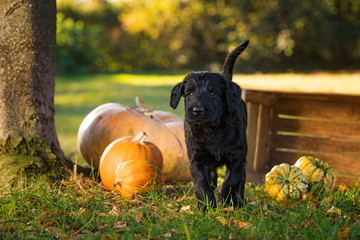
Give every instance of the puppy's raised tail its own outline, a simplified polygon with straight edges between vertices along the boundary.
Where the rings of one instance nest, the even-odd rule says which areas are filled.
[[[223,74],[227,79],[232,80],[233,70],[234,65],[237,58],[244,50],[247,46],[249,42],[249,40],[246,40],[238,45],[237,47],[228,54],[225,60],[223,67]]]

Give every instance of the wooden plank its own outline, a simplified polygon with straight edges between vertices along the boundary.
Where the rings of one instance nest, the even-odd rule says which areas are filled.
[[[247,163],[247,169],[249,170],[253,170],[254,164],[256,164],[255,154],[256,148],[257,124],[259,111],[259,105],[257,104],[247,103],[248,115],[247,139],[248,146]]]
[[[302,136],[296,136],[280,135],[274,134],[271,141],[271,148],[278,148],[293,149],[311,151],[317,152],[334,153],[348,155],[356,155],[360,156],[360,140],[349,140],[333,138],[328,139],[326,138],[322,138]]]
[[[305,134],[310,134],[326,136],[345,138],[360,138],[360,123],[349,122],[351,123],[345,122],[324,121],[318,120],[294,119],[289,119],[274,117],[274,130],[276,131],[291,132],[295,132]]]
[[[354,104],[335,101],[321,101],[301,99],[288,99],[284,98],[277,103],[275,107],[277,114],[282,114],[312,118],[321,119],[331,119],[341,121],[347,121],[360,122],[360,104]]]
[[[268,171],[269,173],[269,169],[264,169],[266,170],[260,170],[256,171],[248,170],[246,171],[246,175],[247,181],[252,182],[259,184],[264,184],[265,176]]]
[[[262,170],[266,168],[268,164],[268,149],[270,137],[270,122],[272,117],[271,115],[271,111],[270,107],[262,105],[260,105],[259,112],[259,119],[257,137],[257,144],[255,153],[257,158],[256,163],[254,170]]]
[[[334,94],[328,94],[306,93],[293,93],[289,92],[271,91],[244,90],[247,101],[259,104],[270,105],[266,103],[268,102],[273,103],[282,98],[295,99],[321,100],[322,101],[331,101],[351,103],[360,103],[360,96],[358,95]]]
[[[245,93],[245,98],[247,102],[255,103],[256,104],[260,104],[264,106],[270,106],[274,105],[277,102],[279,98],[279,94],[276,93],[258,92],[246,90]]]
[[[290,152],[278,151],[272,148],[269,155],[271,166],[277,165],[282,163],[286,163],[293,164],[302,156],[306,156],[310,155],[311,156],[316,157],[331,165],[338,173],[346,174],[355,175],[360,177],[360,157],[353,157],[336,155],[332,155],[317,153],[300,153]]]
[[[348,186],[355,185],[355,184],[359,184],[360,182],[360,177],[341,176],[337,176],[337,179],[336,186],[339,186],[340,184],[344,184]]]

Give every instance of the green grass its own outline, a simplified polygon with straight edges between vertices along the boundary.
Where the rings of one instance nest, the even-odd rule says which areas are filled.
[[[135,239],[325,239],[360,239],[359,205],[360,197],[359,190],[353,186],[345,192],[337,190],[321,200],[309,200],[286,205],[280,205],[268,197],[264,190],[263,186],[247,183],[246,188],[247,204],[240,209],[225,208],[221,206],[217,209],[204,214],[196,209],[196,201],[194,197],[191,184],[180,183],[172,185],[166,185],[160,190],[141,196],[135,200],[124,200],[118,194],[104,190],[99,183],[87,178],[73,176],[67,181],[51,185],[40,182],[26,189],[16,189],[9,192],[0,192],[0,239]]]
[[[358,187],[352,186],[346,191],[336,190],[320,200],[308,200],[287,205],[282,205],[269,198],[262,185],[247,183],[245,191],[247,204],[243,208],[234,210],[222,207],[204,214],[196,209],[196,201],[191,183],[177,183],[164,186],[159,190],[140,197],[135,200],[125,200],[115,193],[103,189],[100,183],[90,178],[79,176],[65,177],[63,182],[52,184],[40,182],[24,189],[16,189],[6,192],[0,189],[0,239],[360,239],[360,192]],[[157,109],[173,111],[168,105],[170,92],[173,85],[183,79],[184,75],[120,75],[70,76],[57,77],[55,101],[56,113],[55,120],[58,137],[65,154],[73,159],[77,156],[82,161],[77,151],[76,135],[81,122],[90,111],[101,104],[111,102],[134,105],[136,96],[140,96],[150,105]],[[294,75],[272,75],[263,77],[247,75],[239,75],[234,78],[244,87],[251,88],[257,85],[278,86],[272,79],[279,79],[286,85],[284,89],[292,88],[296,85],[301,88],[301,84],[285,84],[289,80],[293,79]],[[356,83],[359,75],[353,75],[349,81],[356,85],[353,89],[360,89]],[[315,77],[308,75],[303,81],[309,83]],[[175,112],[183,117],[183,108],[179,107]],[[338,80],[345,81],[344,75],[339,74]],[[325,85],[327,76],[321,79]],[[239,228],[240,223],[246,228]]]

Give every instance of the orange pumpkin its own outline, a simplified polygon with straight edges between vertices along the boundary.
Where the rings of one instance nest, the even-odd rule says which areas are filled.
[[[138,194],[142,194],[151,191],[160,187],[163,181],[161,173],[159,169],[152,163],[144,159],[137,159],[124,162],[117,167],[116,172],[116,178],[113,184],[115,190],[119,192],[122,196],[122,197],[130,199],[133,198]]]
[[[121,137],[128,136],[134,136],[134,133],[142,131],[146,132],[148,136],[147,140],[155,144],[161,151],[164,160],[163,173],[167,181],[191,181],[191,176],[189,166],[189,161],[186,152],[183,119],[176,115],[168,112],[160,111],[153,111],[149,108],[139,104],[137,108],[128,107],[115,103],[108,103],[98,107],[88,114],[83,121],[79,129],[78,136],[78,145],[79,151],[85,160],[96,168],[99,168],[99,161],[102,154],[106,147],[113,141]]]
[[[106,148],[101,157],[99,166],[100,176],[104,186],[111,191],[113,188],[113,184],[116,178],[116,169],[120,164],[129,160],[133,160],[144,159],[149,161],[153,163],[160,171],[163,167],[163,159],[162,155],[160,151],[153,143],[149,142],[145,142],[146,136],[145,132],[140,132],[135,138],[127,137],[120,138],[114,141]]]

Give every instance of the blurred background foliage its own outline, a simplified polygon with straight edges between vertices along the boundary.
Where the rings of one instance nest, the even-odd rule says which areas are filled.
[[[219,71],[227,53],[243,40],[250,39],[250,45],[238,61],[237,72],[250,73],[258,71],[267,72],[306,71],[319,70],[358,70],[360,65],[360,0],[270,0],[266,1],[258,0],[120,0],[116,1],[96,0],[57,0],[57,74],[111,72],[170,71],[204,70]]]

